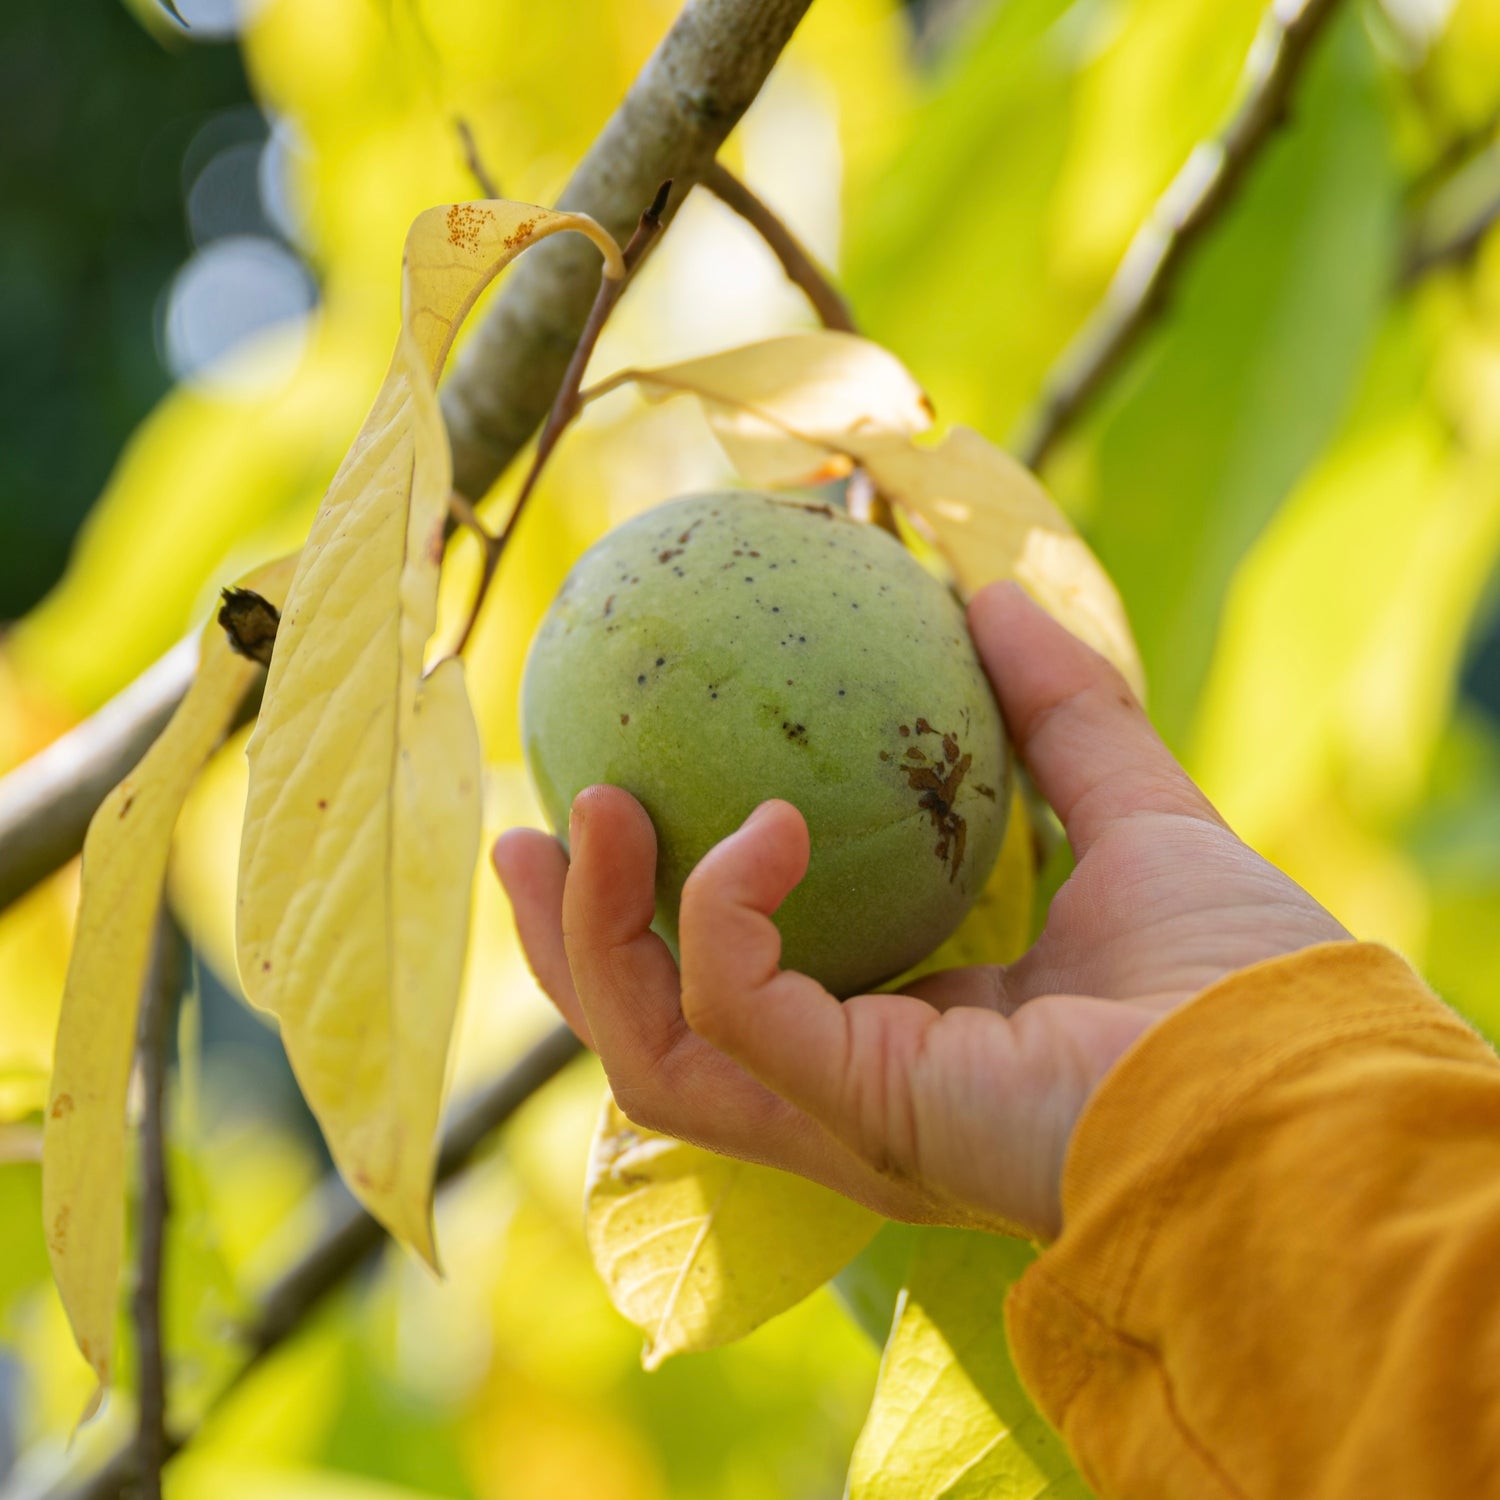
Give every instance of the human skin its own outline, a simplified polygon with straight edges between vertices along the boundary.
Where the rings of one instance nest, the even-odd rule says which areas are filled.
[[[699,863],[683,888],[680,968],[652,931],[655,834],[642,807],[618,787],[589,787],[572,804],[571,862],[553,837],[515,829],[498,840],[493,855],[533,971],[570,1026],[601,1057],[618,1105],[634,1122],[726,1154],[800,1173],[896,1219],[1017,1230],[1048,1240],[1062,1231],[1060,1184],[1068,1144],[1082,1111],[1115,1062],[1153,1024],[1222,977],[1251,963],[1350,935],[1313,898],[1237,838],[1167,750],[1119,673],[1007,583],[987,587],[970,604],[969,624],[1017,751],[1063,824],[1077,860],[1034,947],[1010,965],[955,969],[927,977],[902,994],[866,994],[839,1002],[808,977],[779,967],[780,943],[770,915],[803,876],[809,853],[805,822],[788,802],[767,801]]]

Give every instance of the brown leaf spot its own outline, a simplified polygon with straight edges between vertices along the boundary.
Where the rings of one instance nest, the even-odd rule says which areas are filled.
[[[58,1095],[51,1107],[50,1114],[52,1119],[61,1119],[74,1110],[74,1101],[70,1093],[63,1093]]]
[[[526,219],[511,234],[505,237],[504,244],[507,249],[515,248],[519,244],[530,237],[535,228],[536,219]]]
[[[449,209],[446,218],[446,230],[449,244],[470,254],[478,251],[482,230],[491,217],[488,210],[481,209],[471,204],[453,204]],[[529,231],[535,221],[527,221],[524,229]],[[507,238],[506,243],[508,248],[512,246],[513,238]]]

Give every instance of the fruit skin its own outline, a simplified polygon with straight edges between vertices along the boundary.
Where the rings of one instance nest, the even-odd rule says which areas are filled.
[[[613,530],[579,560],[554,601],[530,649],[522,685],[522,732],[527,762],[553,829],[565,833],[570,802],[586,785],[621,785],[642,801],[658,833],[657,929],[674,949],[681,886],[697,861],[766,798],[786,798],[805,815],[812,839],[809,873],[776,914],[786,967],[809,973],[840,997],[876,986],[917,963],[952,933],[985,883],[1002,842],[1009,805],[1010,759],[997,706],[955,599],[892,535],[831,510],[754,492],[735,491],[686,497],[650,511]]]

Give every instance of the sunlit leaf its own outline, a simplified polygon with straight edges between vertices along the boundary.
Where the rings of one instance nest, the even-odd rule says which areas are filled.
[[[226,732],[261,667],[232,652],[216,621],[204,628],[198,674],[172,720],[133,772],[104,800],[90,825],[83,849],[83,880],[75,940],[64,990],[45,1124],[43,1167],[43,1210],[51,1265],[80,1350],[96,1373],[101,1389],[110,1382],[116,1298],[123,1247],[126,1101],[141,993],[147,975],[174,823],[193,780]],[[275,603],[283,597],[295,559],[284,558],[253,573],[242,582]]]
[[[671,366],[644,371],[622,371],[600,387],[601,391],[633,379],[648,398],[659,401],[682,392],[698,396],[714,431],[740,475],[753,486],[797,483],[818,472],[848,472],[847,443],[863,434],[888,433],[911,435],[931,427],[932,409],[924,393],[897,358],[872,342],[842,332],[820,331],[773,338]]]
[[[859,442],[854,450],[882,492],[928,526],[966,596],[995,579],[1015,578],[1040,605],[1118,667],[1140,697],[1145,695],[1145,676],[1119,593],[1104,568],[1034,476],[1002,450],[969,428],[952,428],[940,445],[932,449],[884,436]]]
[[[825,331],[775,339],[660,369],[624,371],[606,386],[633,380],[651,401],[689,393],[701,401],[710,424],[740,474],[751,484],[789,484],[863,465],[881,492],[912,516],[937,544],[965,595],[996,579],[1014,578],[1061,622],[1116,664],[1143,697],[1144,675],[1119,595],[1108,575],[1036,478],[1001,449],[967,428],[955,428],[934,448],[910,440],[930,425],[931,411],[925,396],[893,355],[853,335]]]
[[[1009,1354],[1002,1309],[1008,1288],[1035,1258],[1035,1250],[1021,1241],[972,1231],[922,1229],[894,1331],[887,1346],[874,1401],[852,1458],[849,1500],[982,1500],[1001,1495],[1013,1500],[1082,1500],[1090,1494],[1057,1436],[1037,1412],[1020,1383]]]
[[[713,1348],[734,1341],[797,1303],[839,1271],[875,1235],[883,1220],[840,1195],[793,1175],[720,1156],[632,1125],[607,1097],[592,1153],[586,1196],[586,1225],[592,1254],[616,1308],[647,1335],[643,1362],[651,1369],[673,1354]]]
[[[472,875],[479,844],[481,764],[477,732],[457,659],[421,675],[433,628],[452,467],[434,387],[459,323],[487,283],[526,246],[563,229],[588,233],[619,265],[619,251],[591,220],[520,204],[495,202],[434,208],[414,221],[406,245],[402,328],[385,382],[319,510],[288,596],[259,720],[249,746],[250,777],[240,863],[237,939],[241,980],[252,1003],[276,1015],[297,1080],[352,1191],[391,1231],[435,1265],[431,1210],[434,1140],[463,965]]]

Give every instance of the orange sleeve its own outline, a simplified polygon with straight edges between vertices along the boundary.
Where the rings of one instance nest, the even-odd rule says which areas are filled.
[[[1448,1500],[1500,1496],[1500,1059],[1389,951],[1371,944],[1326,945],[1234,973],[1148,1032],[1109,1074],[1078,1124],[1063,1177],[1064,1232],[1013,1288],[1006,1315],[1025,1384],[1065,1439],[1101,1500]]]

